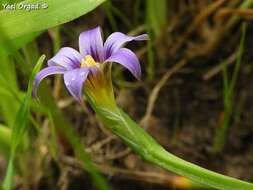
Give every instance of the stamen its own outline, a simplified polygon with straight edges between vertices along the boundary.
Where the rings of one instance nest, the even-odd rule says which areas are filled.
[[[93,59],[91,55],[87,55],[82,59],[81,63],[81,67],[89,67],[96,66],[99,64],[97,63],[96,63],[94,59]]]

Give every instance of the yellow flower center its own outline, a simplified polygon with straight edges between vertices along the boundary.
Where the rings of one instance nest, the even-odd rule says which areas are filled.
[[[89,67],[96,66],[99,64],[96,62],[95,61],[92,57],[91,55],[87,55],[82,59],[81,63],[81,67]]]

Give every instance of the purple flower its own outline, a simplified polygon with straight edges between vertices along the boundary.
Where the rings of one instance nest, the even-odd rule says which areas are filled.
[[[102,38],[100,26],[95,28],[81,33],[79,37],[79,52],[74,49],[69,47],[65,47],[61,48],[57,54],[52,58],[48,62],[48,66],[42,70],[36,75],[33,88],[33,95],[36,96],[36,92],[38,87],[41,80],[50,75],[57,74],[64,74],[64,81],[67,88],[70,93],[76,100],[81,101],[82,92],[82,88],[85,81],[90,75],[94,75],[99,69],[103,65],[109,62],[116,62],[120,64],[130,71],[138,80],[141,74],[141,69],[139,61],[136,55],[131,50],[122,47],[126,42],[147,40],[148,36],[145,34],[133,37],[134,36],[128,36],[122,33],[118,32],[114,32],[108,37],[104,43]]]

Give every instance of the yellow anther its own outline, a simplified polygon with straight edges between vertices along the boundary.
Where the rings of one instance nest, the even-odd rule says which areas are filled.
[[[97,66],[97,64],[94,59],[93,59],[91,55],[87,55],[82,59],[81,63],[81,67],[86,67]]]

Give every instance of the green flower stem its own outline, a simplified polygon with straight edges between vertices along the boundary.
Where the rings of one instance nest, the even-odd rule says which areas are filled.
[[[125,143],[146,160],[177,174],[184,176],[198,183],[222,190],[253,190],[253,184],[230,177],[216,173],[186,161],[168,152],[160,145],[148,134],[139,126],[122,110],[116,106],[108,107],[102,106],[96,102],[96,97],[92,96],[93,95],[86,90],[86,96],[88,101],[96,113],[99,117],[110,130],[122,139],[123,139]]]

